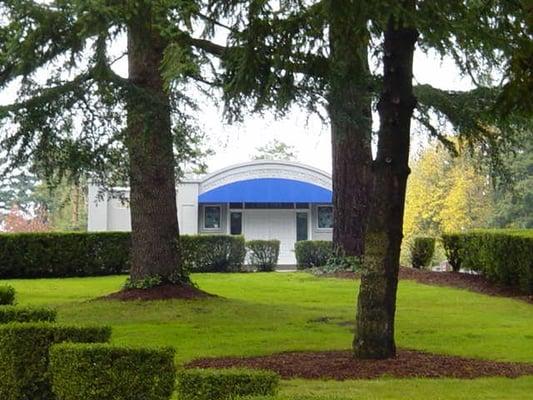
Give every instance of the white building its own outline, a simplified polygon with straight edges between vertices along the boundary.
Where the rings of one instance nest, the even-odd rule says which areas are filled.
[[[177,188],[177,205],[180,230],[181,234],[242,234],[246,240],[257,239],[278,239],[281,243],[279,265],[295,265],[294,245],[297,240],[331,240],[333,216],[332,209],[331,176],[323,171],[298,163],[283,161],[260,160],[228,167],[197,179],[184,180]],[[104,196],[98,200],[98,186],[89,186],[88,231],[123,231],[131,229],[129,207],[126,203],[115,197]],[[129,189],[117,187],[116,192],[127,199]]]

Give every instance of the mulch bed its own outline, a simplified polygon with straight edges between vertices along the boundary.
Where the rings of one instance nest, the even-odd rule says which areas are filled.
[[[210,294],[192,286],[181,286],[169,284],[146,289],[125,289],[115,293],[113,293],[102,298],[106,300],[119,300],[123,301],[142,300],[144,301],[149,300],[181,299],[189,299],[189,300],[202,298],[215,297],[215,295]]]
[[[286,352],[265,356],[245,358],[236,357],[199,359],[187,364],[185,368],[223,368],[240,367],[275,371],[284,379],[298,378],[309,379],[332,379],[336,380],[359,379],[373,379],[381,377],[410,378],[420,377],[427,378],[456,378],[471,379],[480,377],[499,376],[513,378],[524,375],[533,375],[533,364],[500,362],[434,354],[411,350],[398,350],[396,358],[385,360],[356,360],[350,351],[298,352]]]
[[[525,295],[516,289],[499,285],[489,281],[484,277],[480,275],[456,272],[444,272],[421,270],[413,268],[401,267],[399,274],[399,280],[413,280],[419,283],[440,286],[445,286],[464,289],[493,296],[508,297],[528,302],[533,304],[533,296],[529,296]],[[358,274],[350,272],[341,272],[339,273],[323,275],[327,276],[345,279],[354,279],[359,277]]]

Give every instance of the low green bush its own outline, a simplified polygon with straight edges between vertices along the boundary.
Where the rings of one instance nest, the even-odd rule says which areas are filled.
[[[0,286],[0,305],[10,305],[14,304],[15,300],[16,291],[15,290],[12,286],[7,285],[4,285]]]
[[[12,322],[55,322],[57,313],[55,310],[47,308],[37,307],[2,306],[0,307],[0,324],[6,324]]]
[[[249,252],[250,264],[255,267],[260,271],[267,272],[274,271],[278,262],[280,247],[280,240],[252,240],[246,242],[246,246]]]
[[[168,400],[174,391],[176,374],[174,362],[174,349],[170,348],[153,349],[139,348],[119,347],[102,344],[79,344],[66,343],[53,345],[50,350],[50,370],[52,377],[52,390],[58,400]]]
[[[236,369],[187,369],[179,372],[177,382],[177,391],[179,400],[224,400],[231,399],[241,396],[259,396],[272,395],[276,394],[279,384],[279,376],[273,372],[256,370]]]
[[[245,241],[243,236],[221,235],[180,235],[181,252],[185,268],[190,272],[236,272],[241,270],[246,254]]]
[[[446,233],[442,239],[446,254],[455,271],[462,268],[479,272],[491,280],[508,286],[515,287],[527,294],[533,294],[533,229],[524,230],[489,229],[485,230],[476,230],[464,233]]]
[[[317,240],[296,241],[295,248],[295,254],[297,262],[297,269],[305,269],[324,266],[333,254],[333,244],[331,241]]]
[[[435,237],[415,237],[410,245],[410,257],[411,265],[415,268],[419,268],[428,267],[431,263],[435,250]]]
[[[129,270],[130,234],[126,232],[42,232],[38,233],[6,233],[0,234],[0,278],[34,278],[109,275],[123,273]]]
[[[49,370],[49,349],[52,344],[64,342],[84,342],[91,343],[108,341],[112,330],[108,327],[84,327],[68,326],[45,323],[10,323],[0,325],[0,400],[53,400]]]

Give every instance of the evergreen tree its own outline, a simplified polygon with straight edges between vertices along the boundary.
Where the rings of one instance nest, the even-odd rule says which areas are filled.
[[[254,159],[257,160],[295,160],[296,158],[294,147],[275,139],[263,146],[260,146],[256,148],[257,153],[251,157]]]
[[[66,176],[76,181],[82,176],[99,184],[111,185],[117,182],[129,182],[132,231],[132,257],[131,280],[136,281],[158,275],[162,281],[190,285],[187,273],[181,266],[178,239],[179,234],[176,205],[176,165],[190,154],[187,138],[193,135],[188,110],[194,109],[194,103],[185,95],[184,84],[195,74],[200,62],[192,58],[190,45],[181,40],[187,30],[192,30],[191,12],[199,7],[194,1],[158,1],[136,0],[121,2],[102,0],[56,0],[44,2],[25,0],[6,0],[0,6],[0,91],[10,84],[20,84],[16,102],[0,107],[1,146],[9,156],[8,173],[20,165],[32,163],[47,180],[58,182]],[[181,51],[180,74],[171,82],[166,82],[161,73],[165,53],[170,46]],[[128,78],[120,76],[113,70],[113,64],[125,55],[128,61]],[[111,48],[123,34],[127,34],[127,46],[116,55]]]

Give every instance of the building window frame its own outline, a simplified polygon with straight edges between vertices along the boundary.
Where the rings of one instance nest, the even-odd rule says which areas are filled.
[[[321,204],[316,206],[316,216],[317,214],[316,223],[316,228],[318,231],[327,232],[331,232],[333,229],[333,205],[325,204]],[[320,209],[323,209],[321,208],[326,208],[331,210],[331,227],[321,227],[320,224]]]
[[[207,204],[203,206],[203,230],[208,231],[221,231],[222,229],[222,206],[213,204],[214,205],[212,205]],[[207,220],[206,215],[208,207],[209,208],[218,208],[218,227],[207,227]]]

